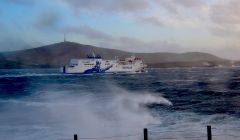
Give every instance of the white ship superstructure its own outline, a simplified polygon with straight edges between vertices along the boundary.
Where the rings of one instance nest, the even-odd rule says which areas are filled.
[[[146,67],[147,67],[143,62],[143,60],[139,58],[134,56],[127,58],[123,59],[109,60],[104,60],[99,56],[92,55],[94,56],[89,56],[85,59],[72,59],[70,60],[70,64],[65,66],[61,68],[61,71],[64,73],[68,73],[72,74],[79,73],[83,74],[98,73],[135,73],[146,72]]]

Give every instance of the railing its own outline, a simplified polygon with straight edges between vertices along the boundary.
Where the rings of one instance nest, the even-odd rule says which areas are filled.
[[[240,135],[228,134],[220,134],[216,132],[220,131],[224,131],[223,132],[234,130],[234,131],[238,131],[240,132],[240,128],[224,129],[212,128],[211,126],[207,126],[207,130],[205,134],[205,135],[196,136],[188,135],[181,136],[181,138],[177,137],[163,137],[155,138],[153,139],[162,140],[177,140],[181,139],[188,140],[217,140],[221,138],[223,139],[226,138],[229,140],[240,140]],[[162,134],[169,133],[184,133],[187,131],[148,131],[147,127],[146,129],[145,127],[143,130],[143,133],[139,133],[124,135],[117,135],[101,137],[78,137],[77,133],[76,135],[75,133],[73,139],[76,140],[97,140],[116,139],[128,139],[131,137],[138,137],[143,136],[143,140],[153,140],[148,136],[153,136],[157,134],[158,136]],[[70,139],[63,139],[66,140],[72,140]],[[214,135],[212,131],[212,129],[214,131]]]

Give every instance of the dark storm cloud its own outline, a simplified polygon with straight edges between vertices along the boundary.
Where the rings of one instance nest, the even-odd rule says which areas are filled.
[[[147,9],[149,4],[150,3],[146,1],[148,0],[100,0],[62,0],[67,3],[75,9],[78,10],[82,10],[84,9],[94,11],[101,11],[109,13],[110,12],[135,12]]]
[[[100,31],[88,26],[79,26],[77,27],[69,27],[65,28],[62,30],[65,34],[66,33],[72,34],[70,33],[78,34],[90,39],[95,39],[99,40],[112,41],[115,39],[109,35],[108,34],[101,31]]]

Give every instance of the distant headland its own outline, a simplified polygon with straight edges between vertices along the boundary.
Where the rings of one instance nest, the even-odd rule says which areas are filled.
[[[17,68],[57,68],[64,65],[68,63],[71,58],[85,58],[89,54],[93,52],[101,56],[105,59],[115,59],[116,56],[120,58],[124,57],[128,57],[132,55],[135,55],[144,59],[145,62],[149,67],[154,68],[177,67],[205,67],[226,66],[230,66],[239,65],[239,62],[224,59],[208,53],[197,52],[177,53],[160,52],[154,53],[140,53],[128,52],[119,50],[104,48],[88,45],[81,44],[72,42],[65,41],[63,42],[57,43],[40,47],[35,48],[16,51],[8,52],[0,52],[0,69]]]

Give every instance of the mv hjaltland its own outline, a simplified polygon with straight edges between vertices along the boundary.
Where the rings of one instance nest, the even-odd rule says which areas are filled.
[[[140,73],[147,72],[146,68],[147,66],[148,65],[144,64],[142,59],[134,56],[132,56],[128,58],[122,59],[108,60],[104,60],[99,56],[95,56],[94,52],[92,56],[87,56],[87,58],[83,59],[71,59],[69,64],[65,66],[62,67],[61,70],[62,73],[73,74],[84,74],[103,73]]]

